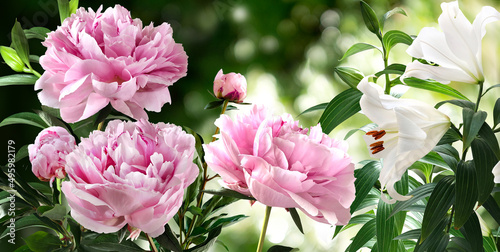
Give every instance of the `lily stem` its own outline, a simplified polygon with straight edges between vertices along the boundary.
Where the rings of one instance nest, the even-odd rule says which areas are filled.
[[[268,224],[272,207],[268,206],[266,206],[266,210],[264,220],[259,239],[257,250],[257,252],[262,252],[264,242]]]
[[[151,237],[147,234],[146,235],[146,236],[150,245],[151,249],[151,251],[155,252],[159,252],[158,251],[155,244],[154,243],[154,242]]]
[[[482,81],[478,83],[479,87],[479,91],[476,104],[475,108],[475,112],[477,112],[479,108],[479,104],[482,96],[483,94],[482,95],[483,89],[483,85],[484,81],[483,83]]]

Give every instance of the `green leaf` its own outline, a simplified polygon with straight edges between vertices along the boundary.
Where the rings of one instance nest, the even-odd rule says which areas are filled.
[[[422,89],[432,91],[450,96],[456,98],[469,101],[469,99],[458,91],[452,88],[448,85],[445,85],[440,83],[436,81],[428,80],[423,80],[412,77],[408,78],[406,78],[403,82],[408,86]]]
[[[495,184],[494,179],[492,172],[493,167],[498,163],[498,159],[484,139],[485,138],[477,138],[472,142],[471,146],[473,158],[474,165],[476,170],[477,178],[477,188],[478,192],[477,199],[480,206],[489,197],[492,191]]]
[[[390,216],[392,216],[396,213],[400,211],[403,211],[408,210],[409,207],[429,196],[430,196],[434,189],[436,185],[435,183],[428,183],[430,184],[425,184],[419,187],[418,187],[409,194],[413,197],[405,201],[398,201],[395,206]]]
[[[50,210],[46,211],[41,214],[41,216],[49,218],[53,220],[58,220],[62,221],[67,214],[68,214],[70,210],[69,206],[58,204],[57,204]]]
[[[46,38],[48,33],[51,32],[48,28],[42,27],[32,27],[32,28],[25,30],[24,31],[25,35],[27,39],[31,39],[35,38],[44,41]]]
[[[397,30],[393,30],[386,32],[383,37],[383,43],[386,50],[388,52],[396,45],[400,43],[408,45],[412,44],[413,40],[409,35],[401,31]]]
[[[475,109],[475,104],[472,102],[471,101],[458,99],[459,100],[448,100],[442,101],[436,104],[435,107],[436,109],[447,103],[460,107],[465,108]]]
[[[378,204],[376,215],[376,235],[377,241],[378,251],[396,251],[390,247],[394,247],[393,242],[394,235],[395,231],[395,221],[394,217],[389,217],[392,211],[393,205],[386,203],[381,199]]]
[[[458,151],[451,145],[449,144],[445,144],[443,145],[439,145],[435,147],[434,147],[433,151],[434,151],[440,155],[441,157],[446,163],[453,171],[456,171],[457,164],[460,159]]]
[[[302,234],[304,234],[302,225],[299,214],[295,208],[287,208],[292,218],[292,219],[299,230]]]
[[[385,21],[395,14],[401,14],[405,16],[407,16],[406,12],[401,8],[399,7],[397,7],[385,13],[383,17],[381,18],[380,23],[381,27],[384,27],[385,23]]]
[[[360,1],[361,11],[362,16],[365,24],[369,31],[370,31],[378,36],[380,36],[380,25],[374,11],[366,2],[362,1]]]
[[[437,153],[433,151],[430,151],[426,156],[422,157],[419,161],[425,163],[430,164],[441,167],[447,169],[451,168],[448,165],[441,156]]]
[[[471,247],[471,251],[478,252],[484,251],[483,246],[483,240],[482,236],[481,227],[477,216],[475,212],[471,214],[467,221],[460,230],[460,231],[464,236],[465,238],[469,243]]]
[[[70,15],[76,13],[77,8],[78,10],[79,0],[70,0],[69,3],[69,13]]]
[[[70,228],[71,234],[72,232],[77,248],[79,245],[81,240],[82,234],[81,226],[72,218],[67,218],[68,223]]]
[[[34,113],[30,112],[22,112],[10,116],[6,118],[1,122],[0,123],[0,127],[13,124],[25,124],[35,126],[43,129],[49,127],[40,117],[40,116]]]
[[[352,88],[355,88],[364,77],[364,76],[358,69],[350,67],[336,67],[334,70],[342,80]]]
[[[58,4],[58,7],[61,24],[62,24],[65,19],[70,16],[69,4],[69,0],[57,0]]]
[[[373,45],[366,43],[357,43],[353,45],[345,52],[345,53],[341,59],[338,61],[341,61],[348,57],[363,51],[374,49],[379,50],[377,51],[382,52],[381,49]]]
[[[16,154],[15,158],[15,162],[17,162],[29,156],[28,147],[28,145],[25,145],[20,148],[19,149]]]
[[[440,140],[437,145],[451,144],[457,141],[462,139],[462,136],[456,127],[452,125],[443,136]]]
[[[205,190],[203,191],[204,193],[216,195],[228,197],[240,199],[251,200],[255,200],[253,197],[247,196],[238,192],[226,188],[222,188],[219,190]]]
[[[217,100],[215,101],[209,102],[204,108],[205,110],[218,108],[219,107],[223,105],[224,101],[225,100]]]
[[[14,49],[10,47],[0,46],[0,54],[2,57],[5,63],[13,70],[17,72],[23,72],[25,65]]]
[[[374,237],[375,237],[377,232],[376,229],[376,219],[372,219],[365,224],[361,228],[357,233],[349,247],[349,252],[353,252],[357,251],[362,247],[370,240]]]
[[[15,224],[16,228],[16,232],[26,228],[35,227],[41,227],[48,228],[46,224],[39,219],[34,215],[28,215],[26,216],[21,218],[17,220],[16,220]],[[6,229],[0,236],[0,240],[1,239],[5,237],[9,234],[9,230]]]
[[[486,143],[497,158],[499,161],[500,159],[500,147],[496,139],[495,133],[493,131],[486,122],[485,122],[479,131],[478,136],[479,140],[480,139]]]
[[[29,60],[29,47],[28,42],[20,23],[16,20],[11,32],[12,46],[15,50],[20,59],[31,69],[30,63]]]
[[[8,75],[0,77],[0,86],[20,85],[33,85],[38,79],[39,78],[35,76],[30,74],[15,74],[11,75]]]
[[[170,250],[174,252],[181,252],[183,251],[181,246],[177,238],[172,231],[168,224],[166,225],[165,226],[165,232],[159,236],[155,238],[158,243],[164,248]]]
[[[437,228],[439,223],[445,218],[447,212],[451,206],[455,201],[455,182],[453,176],[448,176],[443,178],[439,181],[431,194],[426,208],[424,214],[424,218],[422,222],[421,241],[425,241],[426,238]]]
[[[488,92],[493,89],[496,88],[500,87],[500,84],[496,84],[494,85],[489,87],[482,95],[483,96]]]
[[[498,98],[495,103],[493,112],[494,126],[493,125],[494,129],[500,122],[500,98]]]
[[[450,237],[449,239],[450,234],[444,231],[444,227],[445,228],[450,218],[445,218],[437,223],[436,222],[436,227],[428,237],[426,240],[422,240],[422,235],[417,242],[417,246],[415,248],[414,252],[435,251],[445,251],[448,244]]]
[[[396,74],[401,75],[405,72],[406,66],[402,64],[398,64],[396,63],[388,66],[383,70],[376,73],[375,74],[375,75],[378,79],[381,75],[386,74]]]
[[[420,229],[413,229],[415,230],[410,230],[394,238],[396,240],[403,240],[414,239],[418,239],[420,235],[421,231]]]
[[[484,207],[497,223],[498,224],[500,224],[500,208],[497,203],[493,197],[494,196],[489,195],[488,199],[484,202],[482,206]]]
[[[23,239],[24,240],[30,249],[34,252],[41,252],[52,251],[62,246],[61,240],[57,237],[52,234],[42,231],[37,231],[28,237]]]
[[[474,209],[475,204],[477,200],[478,194],[476,176],[476,171],[474,165],[471,161],[466,162],[460,161],[457,167],[455,189],[455,213],[454,226],[456,230],[466,223]]]
[[[279,245],[275,245],[271,247],[266,251],[269,252],[290,252],[299,251],[299,249],[285,246]]]
[[[484,123],[487,116],[487,113],[483,111],[474,112],[472,109],[464,108],[462,112],[463,116],[463,148],[464,150],[469,147],[472,142],[476,137],[479,131]]]
[[[317,105],[316,105],[307,109],[299,114],[297,117],[298,117],[304,114],[319,110],[323,110],[327,108],[328,103],[322,103]]]
[[[199,252],[206,251],[214,244],[217,239],[218,235],[221,233],[222,227],[223,226],[219,226],[219,227],[209,232],[208,236],[207,237],[203,242],[196,246],[192,248],[183,251],[188,252]]]
[[[380,171],[382,166],[379,161],[371,161],[366,164],[360,169],[356,169],[354,174],[356,179],[354,183],[355,187],[355,199],[351,205],[350,210],[351,214],[358,209],[359,206],[369,193],[371,189],[379,178]]]
[[[344,121],[352,116],[361,110],[359,103],[362,93],[358,89],[351,88],[344,91],[333,98],[328,105],[321,117],[319,121],[323,130],[324,134],[329,134],[332,130]]]

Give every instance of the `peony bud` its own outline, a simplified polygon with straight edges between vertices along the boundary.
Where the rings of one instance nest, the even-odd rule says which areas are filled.
[[[246,96],[247,83],[245,77],[238,73],[233,73],[223,74],[222,68],[217,74],[214,80],[214,84],[213,91],[217,98],[231,101],[239,103],[243,102]]]

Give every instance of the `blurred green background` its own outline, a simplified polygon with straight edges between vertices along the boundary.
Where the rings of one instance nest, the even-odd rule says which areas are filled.
[[[372,51],[364,52],[340,63],[343,54],[353,43],[366,42],[379,45],[375,37],[364,27],[357,0],[285,0],[281,1],[257,0],[203,0],[163,1],[156,0],[100,1],[90,1],[80,0],[80,6],[96,9],[101,5],[105,8],[120,4],[130,10],[134,18],[140,18],[144,24],[168,22],[173,26],[175,42],[182,43],[189,57],[188,74],[171,87],[172,104],[166,104],[161,113],[149,113],[151,122],[163,121],[187,126],[202,134],[207,141],[215,128],[212,123],[218,116],[219,110],[203,110],[204,106],[215,99],[210,95],[213,79],[220,68],[226,72],[239,72],[247,77],[249,92],[247,102],[268,104],[278,113],[286,112],[295,116],[311,106],[328,101],[347,87],[332,71],[339,64],[358,68],[367,76],[383,69],[383,61],[379,55]],[[309,221],[303,216],[305,235],[300,234],[284,209],[274,209],[271,218],[267,246],[277,243],[295,247],[300,247],[301,251],[343,251],[349,243],[349,234],[331,240],[334,227]],[[54,31],[59,23],[56,0],[19,0],[2,2],[0,33],[0,45],[10,45],[10,30],[16,18],[25,29],[41,25]],[[429,0],[419,1],[367,1],[375,10],[379,17],[394,7],[402,7],[409,16],[396,15],[387,22],[385,30],[400,29],[414,36],[425,26],[437,26],[437,17],[441,14],[440,1]],[[238,224],[223,230],[220,240],[232,251],[255,251],[264,209],[259,203],[251,206],[246,202],[239,202],[228,210],[232,214],[244,213],[251,216]],[[41,109],[32,86],[0,87],[0,120],[15,113]],[[489,28],[484,44],[484,66],[489,86],[499,81],[497,53],[499,30],[500,26],[496,23],[495,30]],[[7,140],[14,140],[17,148],[32,143],[40,129],[31,126],[15,125],[0,128],[0,145],[6,146]],[[479,1],[465,0],[458,2],[466,15],[471,21],[484,5],[499,7],[498,1]],[[369,123],[362,115],[356,115],[333,132],[330,136],[342,138],[348,130]],[[364,143],[358,135],[349,140],[351,153],[355,163],[368,157]],[[406,46],[397,46],[390,61],[406,64],[412,59],[404,53]],[[306,127],[317,124],[320,114],[316,112],[299,117],[302,125]],[[31,40],[30,45],[31,54],[42,55],[45,49],[38,40]],[[35,179],[30,171],[29,163],[25,160],[16,168],[29,179]],[[441,99],[427,92],[410,90],[408,96],[417,95],[423,99]],[[14,73],[2,62],[0,68],[0,76]],[[460,87],[465,92],[473,92],[475,87]],[[223,247],[216,244],[212,251],[224,251]],[[1,155],[0,162],[5,163],[7,155]],[[211,187],[218,187],[218,183],[212,183]],[[493,102],[499,93],[495,91]]]

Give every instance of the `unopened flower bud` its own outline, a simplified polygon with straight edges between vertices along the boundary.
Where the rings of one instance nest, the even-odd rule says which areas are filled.
[[[223,74],[222,68],[217,74],[214,80],[214,85],[213,90],[216,97],[220,99],[223,99],[239,103],[243,102],[246,97],[246,93],[247,85],[246,80],[244,76],[238,73],[234,73],[232,72],[227,74]]]

